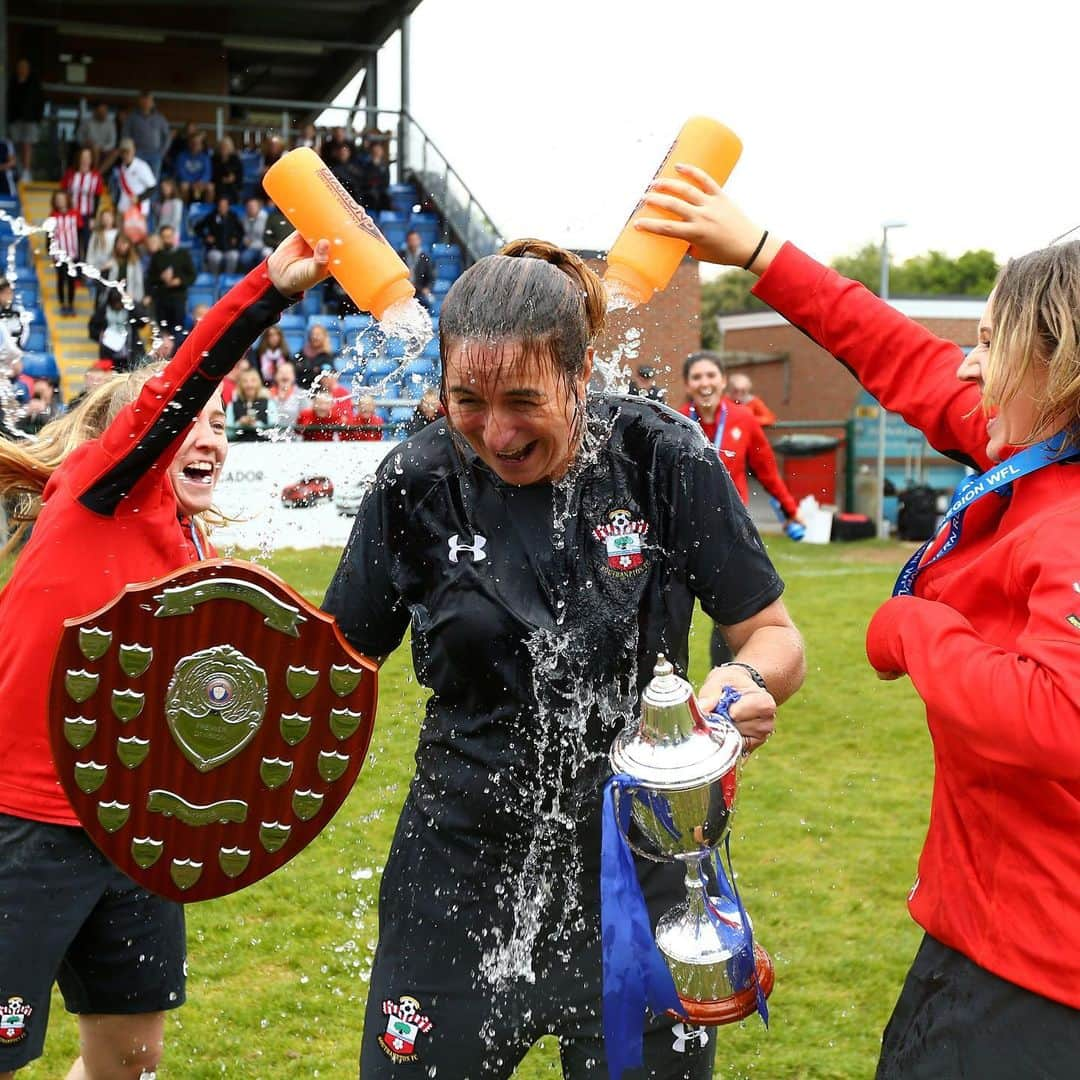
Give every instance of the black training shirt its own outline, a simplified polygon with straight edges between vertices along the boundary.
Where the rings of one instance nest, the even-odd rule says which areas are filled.
[[[441,418],[389,453],[365,499],[324,603],[350,642],[365,655],[382,656],[396,649],[411,621],[414,665],[419,680],[433,690],[420,736],[411,798],[431,824],[495,860],[536,845],[538,830],[554,848],[588,828],[586,864],[594,864],[600,843],[595,823],[611,740],[638,712],[639,696],[661,651],[685,674],[693,600],[722,625],[746,620],[778,598],[784,588],[721,462],[696,425],[660,403],[637,397],[590,397],[586,437],[574,468],[563,482],[516,487],[500,481]]]

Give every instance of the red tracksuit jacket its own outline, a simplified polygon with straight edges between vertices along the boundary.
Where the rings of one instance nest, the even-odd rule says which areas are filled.
[[[727,418],[721,442],[721,459],[726,466],[742,502],[749,505],[748,468],[767,492],[778,500],[787,518],[795,517],[797,504],[779,475],[775,456],[760,424],[752,411],[729,398],[725,397],[721,403],[727,407]],[[720,410],[711,424],[699,417],[698,421],[710,444],[714,441]],[[678,411],[689,417],[692,403],[688,402]]]
[[[959,546],[919,575],[914,596],[890,599],[875,614],[868,630],[867,651],[874,668],[908,673],[925,704],[936,764],[930,824],[909,905],[913,917],[928,933],[1002,978],[1072,1007],[1080,1009],[1080,555],[1080,463],[1055,463],[1014,483],[1011,498],[986,495],[968,509]],[[985,422],[976,385],[955,378],[962,351],[904,317],[866,291],[786,244],[753,291],[845,364],[887,408],[898,411],[940,451],[986,471]]]
[[[117,596],[127,584],[152,580],[199,559],[188,522],[181,522],[167,468],[195,418],[227,371],[291,301],[275,291],[263,263],[238,284],[200,321],[163,372],[146,383],[137,401],[123,409],[102,436],[76,449],[52,476],[44,492],[44,506],[0,600],[0,812],[50,823],[79,824],[57,779],[48,740],[47,711],[51,665],[67,618],[90,614]]]

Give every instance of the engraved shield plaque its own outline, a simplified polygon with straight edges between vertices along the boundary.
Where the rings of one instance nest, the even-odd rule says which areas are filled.
[[[67,622],[52,672],[49,733],[59,776],[74,809],[99,848],[130,877],[159,894],[184,902],[214,898],[250,885],[297,855],[333,817],[356,779],[369,745],[377,699],[377,665],[348,647],[332,619],[261,567],[232,560],[211,560],[157,581],[132,587],[94,615]]]

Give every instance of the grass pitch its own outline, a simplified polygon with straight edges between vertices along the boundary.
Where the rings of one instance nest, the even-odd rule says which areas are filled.
[[[809,672],[804,689],[781,711],[776,735],[745,769],[732,846],[739,883],[760,940],[771,952],[778,970],[768,1032],[756,1018],[715,1032],[719,1045],[717,1077],[777,1080],[855,1080],[873,1075],[882,1030],[921,934],[904,909],[930,807],[931,759],[921,705],[908,682],[880,683],[864,661],[863,636],[869,616],[888,593],[910,546],[883,542],[811,547],[770,537],[769,551],[787,582],[786,602],[807,641]],[[349,799],[319,838],[278,873],[239,894],[188,907],[189,973],[187,1005],[169,1018],[161,1080],[355,1078],[367,980],[375,946],[377,894],[382,867],[412,772],[412,757],[427,692],[414,678],[407,646],[390,657],[380,675],[380,712],[369,758]],[[317,604],[337,562],[337,550],[279,551],[268,565]],[[33,1080],[61,1078],[77,1051],[76,1025],[55,994],[45,1057],[19,1074]],[[548,1038],[536,1046],[516,1074],[522,1080],[559,1075],[555,1042]],[[698,617],[691,645],[693,681],[707,670],[708,620]]]

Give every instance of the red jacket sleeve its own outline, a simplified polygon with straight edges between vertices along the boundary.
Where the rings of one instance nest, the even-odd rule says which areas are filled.
[[[907,422],[923,432],[933,447],[946,456],[983,471],[991,465],[985,454],[986,434],[978,387],[955,378],[963,354],[956,344],[938,338],[872,294],[862,286],[817,263],[793,245],[785,244],[752,291],[850,369],[862,385],[887,409],[900,413]]]
[[[747,462],[749,468],[763,488],[779,502],[787,518],[795,517],[798,508],[794,498],[781,479],[774,454],[762,428],[747,408],[746,422],[748,429]]]
[[[763,428],[775,424],[777,420],[777,416],[765,403],[762,399],[755,396],[750,399],[745,405],[754,415],[758,422]]]
[[[944,603],[909,596],[892,598],[877,611],[867,631],[867,656],[876,670],[906,672],[927,705],[928,720],[936,740],[959,739],[967,749],[993,762],[1034,771],[1054,780],[1080,781],[1080,702],[1075,691],[1080,672],[1080,628],[1068,620],[1080,601],[1074,586],[1078,572],[1072,545],[1063,543],[1027,544],[1027,555],[1014,557],[1011,595],[1026,591],[1030,598],[1014,651],[985,642],[967,618]]]
[[[223,378],[266,326],[272,325],[294,300],[277,292],[269,278],[264,261],[216,303],[185,340],[164,370],[146,382],[136,400],[122,409],[80,463],[75,489],[80,502],[97,513],[112,514],[122,499],[143,483],[160,483],[161,472],[168,465],[194,420]]]

